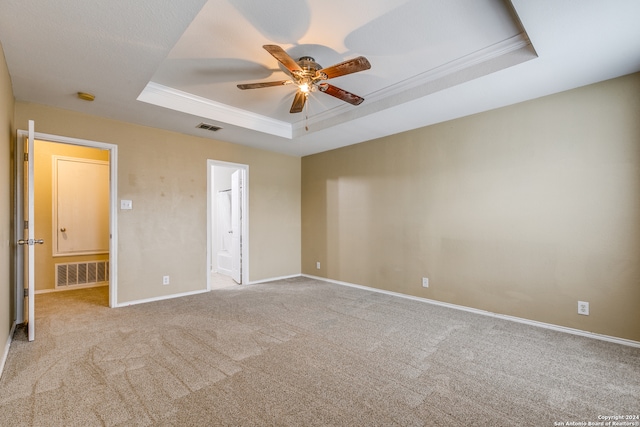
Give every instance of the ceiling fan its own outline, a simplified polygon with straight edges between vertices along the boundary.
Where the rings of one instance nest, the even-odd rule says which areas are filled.
[[[285,80],[259,83],[237,84],[238,88],[243,90],[294,84],[298,87],[289,113],[298,113],[302,111],[310,92],[318,90],[342,100],[353,105],[358,105],[363,102],[364,98],[322,81],[372,68],[369,62],[363,55],[323,69],[311,56],[303,56],[296,61],[290,56],[278,45],[264,45],[263,47],[289,71],[291,79]]]

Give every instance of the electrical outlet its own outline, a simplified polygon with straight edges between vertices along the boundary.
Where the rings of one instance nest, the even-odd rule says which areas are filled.
[[[578,314],[585,315],[589,315],[589,302],[579,301],[578,302]]]
[[[163,276],[162,284],[165,285],[169,285],[170,283],[170,277],[168,276]]]
[[[427,277],[423,277],[422,280],[422,285],[423,287],[428,288],[429,286],[429,279]]]
[[[316,263],[316,269],[318,269],[318,271],[321,267],[321,265],[319,261]]]

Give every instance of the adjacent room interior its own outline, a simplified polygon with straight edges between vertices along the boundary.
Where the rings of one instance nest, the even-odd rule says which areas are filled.
[[[109,286],[109,151],[93,148],[36,140],[34,167],[38,172],[36,177],[38,181],[34,187],[35,208],[38,213],[35,226],[45,243],[36,254],[36,270],[55,274],[37,274],[35,286],[36,293],[48,292],[65,289],[98,286]]]
[[[68,0],[56,5],[9,2],[0,15],[0,285],[2,360],[0,415],[29,424],[47,421],[46,410],[67,412],[78,384],[96,379],[93,398],[116,402],[106,410],[92,401],[83,406],[87,424],[219,422],[223,423],[346,424],[359,418],[388,425],[468,424],[535,423],[534,413],[550,425],[557,421],[598,421],[598,415],[640,412],[640,157],[640,3],[633,1],[395,1],[341,2],[336,0],[264,2],[234,0],[142,1],[110,7]],[[29,243],[22,213],[23,163],[19,139],[35,123],[35,240]],[[22,260],[30,245],[36,251],[34,292],[24,292],[29,259]],[[28,299],[35,299],[35,341],[24,338]],[[21,397],[29,397],[30,416],[11,409]],[[56,390],[67,394],[64,402],[49,397]],[[353,376],[353,384],[343,384],[339,372]],[[612,383],[587,393],[587,384]],[[469,409],[465,416],[452,414],[460,405]],[[79,358],[63,350],[65,338]],[[47,370],[64,358],[62,371]],[[33,350],[50,351],[38,361]],[[84,141],[92,147],[54,141]],[[138,401],[116,397],[132,392]],[[173,383],[160,388],[164,374]],[[154,331],[145,335],[133,323]],[[246,392],[254,405],[242,403]]]

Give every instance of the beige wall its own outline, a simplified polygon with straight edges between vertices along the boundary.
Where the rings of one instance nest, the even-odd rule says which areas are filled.
[[[133,210],[118,212],[118,303],[122,303],[206,289],[207,159],[221,160],[249,165],[249,180],[250,260],[249,281],[300,274],[300,159],[241,146],[91,116],[29,103],[17,102],[15,110],[15,127],[25,129],[30,118],[34,120],[38,132],[109,143],[118,145],[118,199],[133,200]],[[171,276],[171,285],[162,286],[162,275]]]
[[[53,155],[105,161],[109,161],[109,152],[101,149],[35,140],[34,182],[34,204],[36,215],[35,228],[37,237],[44,240],[44,244],[37,247],[35,261],[35,287],[36,291],[50,290],[55,288],[55,263],[88,261],[108,259],[109,254],[100,254],[77,256],[61,256],[53,257],[53,210],[52,161]]]
[[[302,272],[310,274],[598,333],[640,341],[640,96],[640,74],[636,74],[512,106],[304,158],[302,162]],[[590,302],[590,316],[577,315],[577,300]],[[423,275],[430,279],[429,289],[420,287]]]
[[[134,210],[119,212],[119,303],[205,288],[206,158],[250,165],[251,281],[288,275],[302,272],[629,339],[640,340],[640,313],[636,306],[640,298],[640,98],[640,74],[636,74],[525,103],[302,159],[302,186],[300,159],[27,103],[15,104],[4,58],[0,62],[0,213],[0,303],[6,309],[0,319],[0,342],[6,340],[13,316],[10,269],[11,213],[10,205],[12,140],[15,128],[26,129],[27,119],[36,119],[36,131],[117,144],[119,150],[118,199],[133,199]],[[591,302],[590,317],[575,314],[578,299]],[[300,198],[302,193],[302,261],[300,255]],[[171,274],[173,284],[163,288],[160,277]],[[423,290],[419,279],[429,276],[431,287]]]
[[[1,43],[0,45],[0,314],[0,344],[3,348],[9,337],[9,333],[15,316],[14,309],[12,285],[11,250],[12,246],[10,242],[14,239],[11,233],[12,211],[12,177],[13,164],[11,160],[12,152],[14,104],[14,99],[11,83]]]

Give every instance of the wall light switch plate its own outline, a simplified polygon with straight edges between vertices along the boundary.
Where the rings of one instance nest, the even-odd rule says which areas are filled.
[[[131,210],[132,208],[132,200],[121,200],[120,207],[121,210]]]

